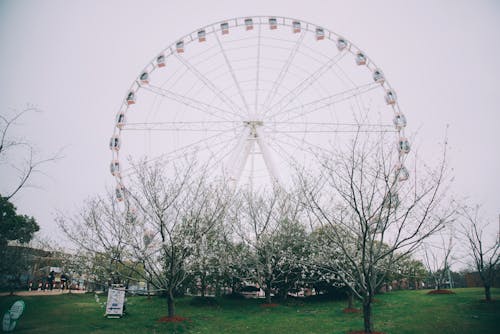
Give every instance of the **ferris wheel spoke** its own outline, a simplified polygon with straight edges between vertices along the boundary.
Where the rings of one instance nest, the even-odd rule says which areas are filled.
[[[223,122],[185,122],[181,121],[179,122],[155,122],[133,123],[127,123],[125,127],[121,131],[143,131],[188,132],[219,132],[227,130],[235,130],[244,125],[240,122],[233,122],[229,121]],[[225,124],[226,126],[220,126]],[[226,125],[232,125],[229,127]]]
[[[233,136],[228,139],[219,141],[215,144],[209,145],[205,145],[206,149],[211,153],[206,165],[208,171],[213,168],[217,165],[222,163],[226,156],[232,153],[232,149],[228,149],[228,144],[235,141],[235,136]]]
[[[230,72],[239,94],[248,115],[249,115],[250,112],[248,104],[243,93],[239,82],[236,76],[233,68],[231,64],[224,48],[217,33],[215,33],[216,39],[218,43],[219,47],[224,58],[226,64]]]
[[[230,155],[234,153],[235,148],[231,149],[227,150],[227,149],[227,146],[224,146],[212,155],[212,160],[215,160],[210,164],[208,165],[207,169],[210,170],[214,168],[218,164],[222,164],[222,167],[225,167],[223,163],[225,159],[229,157]],[[234,137],[229,140],[223,143],[227,143],[234,140]],[[224,154],[221,156],[219,155],[223,152]],[[215,158],[218,156],[220,156],[217,160]],[[227,152],[224,153],[225,149]]]
[[[224,117],[230,115],[240,117],[242,116],[232,111],[226,110],[221,108],[193,98],[174,92],[170,90],[165,89],[149,84],[151,85],[143,86],[143,90],[144,89],[156,95],[162,96],[174,101],[203,112],[215,117],[225,120],[229,121],[232,119]],[[223,117],[221,113],[225,115]]]
[[[289,68],[293,61],[300,47],[305,36],[305,32],[302,32],[297,40],[281,70],[278,76],[275,80],[271,89],[268,93],[264,101],[263,106],[267,106],[270,102],[271,103],[278,91],[285,77],[288,72]]]
[[[275,152],[285,160],[290,161],[290,165],[293,167],[298,168],[300,165],[296,157],[292,154],[288,152],[290,150],[285,149],[279,142],[283,143],[285,142],[279,140],[275,140],[271,142],[269,146],[271,150]],[[293,149],[296,150],[296,147]]]
[[[329,96],[305,103],[300,106],[294,107],[280,112],[274,115],[274,117],[281,115],[288,114],[293,111],[300,110],[300,112],[295,114],[294,115],[283,120],[283,122],[288,122],[312,113],[316,111],[353,98],[357,98],[358,96],[380,87],[380,84],[374,82],[363,85],[338,93]]]
[[[312,152],[310,150],[314,148],[315,149],[326,152],[333,153],[326,148],[327,147],[322,147],[316,144],[314,144],[307,140],[303,137],[302,138],[298,138],[288,133],[282,133],[283,135],[291,139],[301,145],[296,145],[300,147],[300,149],[310,153]],[[275,138],[273,139],[279,141],[279,139]]]
[[[165,158],[175,154],[179,153],[183,154],[189,150],[195,149],[196,150],[199,145],[207,141],[212,140],[227,134],[233,131],[233,128],[208,137],[207,138],[203,138],[192,143],[182,146],[153,158],[145,161],[145,164],[149,164],[158,161],[160,161]],[[123,175],[126,176],[130,174],[126,174],[135,168],[131,167],[123,171]]]
[[[329,70],[335,65],[345,56],[346,52],[340,52],[334,57],[330,59],[292,89],[277,102],[270,107],[266,109],[265,113],[269,110],[275,110],[284,100],[288,98],[288,101],[274,113],[270,114],[270,117],[273,117],[273,114],[277,114],[288,106],[296,99],[309,87],[320,78]]]
[[[313,133],[360,133],[373,132],[378,133],[397,132],[393,125],[380,123],[351,123],[329,122],[273,122],[262,124],[265,128],[274,133],[304,134]]]
[[[241,112],[241,108],[220,89],[216,85],[185,59],[177,54],[175,54],[178,60],[194,74],[198,77],[199,80],[217,96],[220,100],[234,111],[237,110]],[[241,114],[239,117],[241,118]]]
[[[259,90],[260,69],[261,48],[261,29],[262,25],[260,23],[258,27],[257,49],[257,54],[256,73],[255,88],[254,109],[254,114],[257,115],[258,104]]]

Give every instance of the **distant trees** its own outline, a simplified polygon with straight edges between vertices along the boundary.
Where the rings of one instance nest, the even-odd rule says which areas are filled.
[[[465,205],[458,211],[462,219],[461,226],[461,236],[464,241],[468,251],[468,255],[483,284],[486,301],[491,301],[491,288],[500,265],[500,242],[497,235],[491,234],[487,234],[486,229],[488,225],[481,219],[479,206],[473,207]]]
[[[11,291],[19,281],[19,277],[21,273],[28,269],[27,254],[25,246],[31,241],[35,233],[39,230],[39,226],[33,217],[17,214],[17,208],[5,197],[0,197],[0,259],[0,277],[4,278],[8,278],[8,282],[0,282],[0,284],[8,283]],[[9,247],[9,242],[12,243]]]

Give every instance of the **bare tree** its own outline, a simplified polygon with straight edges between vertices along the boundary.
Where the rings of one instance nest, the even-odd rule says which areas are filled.
[[[461,225],[461,233],[464,239],[471,258],[484,287],[485,297],[486,301],[491,301],[491,287],[494,281],[500,262],[500,243],[496,235],[492,234],[488,235],[486,231],[488,225],[481,220],[480,215],[480,206],[474,208],[464,205],[459,211],[460,216],[464,219]]]
[[[79,256],[83,266],[87,266],[93,270],[92,275],[99,275],[96,279],[101,282],[105,281],[109,284],[118,283],[131,272],[126,267],[137,267],[141,263],[129,256],[129,238],[135,231],[134,221],[131,214],[131,209],[129,205],[124,208],[120,206],[110,191],[105,197],[97,196],[85,202],[80,213],[73,215],[60,212],[55,220],[68,238],[76,247],[76,252]]]
[[[443,289],[447,282],[451,289],[452,287],[450,269],[453,262],[452,254],[454,246],[454,236],[453,229],[450,228],[439,232],[436,236],[440,239],[433,238],[433,242],[427,242],[423,245],[424,253],[424,263],[433,282],[436,290]]]
[[[364,331],[370,334],[373,330],[372,309],[373,297],[377,289],[385,280],[385,275],[389,270],[388,265],[395,263],[415,250],[428,237],[442,228],[450,214],[442,203],[446,186],[444,157],[436,169],[423,168],[419,174],[415,173],[412,182],[399,182],[401,170],[394,167],[397,161],[395,157],[383,148],[393,147],[382,139],[361,142],[357,137],[345,151],[343,147],[333,151],[327,156],[319,156],[323,169],[322,176],[315,178],[301,177],[301,185],[304,191],[312,222],[329,227],[324,230],[329,234],[330,246],[342,254],[336,268],[338,276],[363,303]]]
[[[12,129],[26,114],[40,112],[39,108],[29,105],[21,111],[14,110],[14,116],[10,117],[0,115],[0,167],[7,170],[11,170],[17,174],[17,181],[12,185],[12,189],[6,191],[6,193],[2,196],[8,200],[14,196],[24,187],[28,186],[28,181],[36,174],[42,172],[42,166],[48,163],[53,162],[61,158],[61,152],[45,157],[40,157],[34,145],[28,141],[22,138],[17,138],[11,135]]]

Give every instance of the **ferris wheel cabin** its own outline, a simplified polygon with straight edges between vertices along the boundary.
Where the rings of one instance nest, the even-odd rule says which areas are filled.
[[[336,46],[337,44],[337,49],[340,51],[342,51],[347,48],[348,44],[346,40],[342,38],[338,38],[337,41]]]
[[[199,30],[197,33],[198,40],[201,44],[201,42],[205,42],[206,40],[206,31],[204,30]]]
[[[111,137],[110,142],[110,149],[115,151],[119,151],[120,147],[120,138],[116,135],[115,135]]]
[[[115,190],[116,197],[119,202],[123,201],[124,199],[124,189],[125,189],[123,185],[122,184],[118,184]]]
[[[378,83],[383,84],[385,80],[385,79],[384,75],[380,69],[375,69],[373,72],[373,80]]]
[[[160,54],[156,59],[157,66],[160,67],[164,67],[165,65],[165,56],[162,54]]]
[[[184,53],[184,42],[182,41],[178,41],[176,44],[176,49],[177,53]]]
[[[113,176],[119,176],[120,174],[120,164],[118,160],[113,160],[110,165],[110,171]]]
[[[143,72],[143,74],[142,72],[139,78],[140,80],[141,85],[142,84],[149,84],[149,74],[147,72]]]
[[[406,167],[405,168],[402,164],[398,164],[395,169],[395,174],[398,181],[404,181],[408,180],[409,176],[409,172]]]
[[[122,129],[126,122],[125,112],[121,112],[117,115],[116,120],[116,127],[120,129]]]
[[[406,127],[407,121],[406,122],[406,117],[401,113],[397,113],[394,118],[393,121],[394,125],[398,131]]]
[[[128,105],[135,104],[135,100],[136,101],[134,92],[129,92],[127,96],[126,101]]]
[[[366,55],[365,54],[361,52],[357,52],[355,60],[357,65],[365,65],[367,61]]]
[[[269,28],[272,30],[277,29],[277,19],[275,18],[269,18]]]
[[[409,153],[410,149],[410,145],[408,140],[405,138],[403,137],[399,139],[398,144],[398,148],[400,153],[403,154]]]
[[[396,101],[396,93],[392,90],[387,90],[386,93],[385,98],[386,104],[390,105],[394,105]]]
[[[316,40],[323,40],[325,36],[325,33],[323,28],[321,28],[317,27],[315,32]]]
[[[247,31],[249,30],[253,30],[253,20],[250,18],[248,18],[244,20],[245,26]]]
[[[301,23],[298,21],[293,21],[292,24],[292,29],[293,33],[300,33],[301,31]]]
[[[220,24],[221,29],[221,33],[224,34],[222,35],[229,34],[229,24],[226,22]]]

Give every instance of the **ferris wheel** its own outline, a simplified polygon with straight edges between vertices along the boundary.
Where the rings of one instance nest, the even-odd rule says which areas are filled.
[[[332,146],[342,147],[354,136],[393,132],[400,160],[396,168],[399,181],[405,181],[410,175],[402,163],[411,146],[404,134],[407,119],[400,110],[395,92],[386,79],[383,72],[361,49],[345,38],[318,25],[295,19],[273,16],[256,16],[230,19],[200,28],[182,37],[161,51],[141,71],[128,90],[116,116],[113,133],[109,144],[112,151],[111,173],[117,180],[116,197],[123,200],[126,180],[134,172],[129,159],[141,159],[148,163],[163,160],[174,161],[191,154],[214,175],[223,176],[238,186],[271,184],[286,185],[297,167],[315,170],[313,155],[330,150]]]

